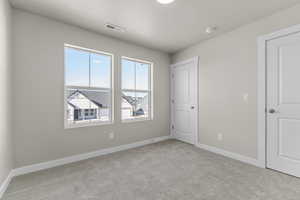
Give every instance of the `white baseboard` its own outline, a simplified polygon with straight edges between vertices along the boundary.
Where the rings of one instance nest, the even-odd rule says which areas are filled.
[[[3,183],[0,184],[0,200],[3,196],[3,195],[8,187],[9,184],[13,177],[13,172],[11,171],[8,175],[6,179],[5,179]]]
[[[223,155],[223,156],[231,158],[242,162],[256,166],[256,167],[265,168],[265,166],[261,164],[258,160],[250,157],[245,156],[235,153],[231,152],[211,146],[203,144],[197,144],[196,146],[202,149],[218,154]]]
[[[0,186],[0,200],[7,188],[10,182],[13,177],[29,173],[38,171],[55,167],[75,162],[85,160],[91,158],[109,154],[112,153],[126,150],[146,145],[151,144],[170,139],[173,137],[171,136],[162,136],[164,137],[159,137],[146,140],[134,143],[122,145],[120,146],[104,149],[97,151],[81,154],[64,158],[27,166],[19,168],[13,169],[5,180]],[[249,164],[262,168],[266,167],[256,159],[245,156],[235,153],[223,150],[216,147],[211,146],[203,144],[197,144],[196,146],[202,149],[218,154]]]
[[[151,144],[170,139],[172,137],[168,136],[162,136],[164,137],[159,137],[153,138],[146,140],[129,144],[121,145],[122,146],[113,147],[92,152],[77,155],[63,158],[46,162],[31,165],[18,168],[12,170],[2,184],[1,182],[0,184],[0,199],[1,199],[13,177],[38,171],[55,167],[67,164],[84,160],[91,158],[109,154],[112,153],[126,150],[146,145]]]
[[[116,152],[130,149],[142,146],[149,144],[155,143],[169,139],[170,139],[170,136],[162,136],[164,137],[159,137],[146,140],[134,143],[122,145],[120,146],[109,148],[87,153],[76,155],[55,160],[45,162],[26,166],[12,170],[13,172],[12,171],[13,176],[17,176],[30,173],[59,166],[88,159],[91,158]]]

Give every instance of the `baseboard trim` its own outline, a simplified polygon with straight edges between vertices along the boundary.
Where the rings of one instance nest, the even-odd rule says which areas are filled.
[[[11,170],[7,177],[3,182],[3,183],[0,184],[0,199],[2,198],[4,194],[7,189],[9,184],[11,181],[13,177],[13,173],[12,170]]]
[[[235,153],[231,152],[215,147],[203,144],[197,144],[196,146],[202,149],[218,154],[222,155],[226,157],[232,158],[232,159],[236,160],[252,165],[257,166],[255,167],[265,168],[265,166],[260,163],[259,160],[249,157],[245,156]]]
[[[146,145],[151,144],[170,139],[172,137],[168,136],[162,136],[164,137],[159,137],[146,140],[129,144],[122,145],[115,147],[103,149],[96,151],[77,155],[55,160],[45,162],[26,166],[19,168],[13,169],[12,172],[13,176],[17,176],[34,172],[59,166],[76,162],[84,160],[91,158],[109,154],[130,149],[140,147]]]

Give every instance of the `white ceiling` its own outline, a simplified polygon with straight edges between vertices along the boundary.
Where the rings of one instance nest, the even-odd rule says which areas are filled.
[[[49,17],[87,29],[118,38],[151,48],[161,50],[169,53],[173,53],[195,43],[225,32],[233,29],[243,24],[248,23],[282,9],[290,7],[300,2],[300,0],[177,0],[173,3],[168,5],[157,4],[156,0],[10,0],[13,6],[22,9]],[[108,22],[127,28],[127,31],[123,33],[112,31],[105,28],[104,24]],[[211,35],[204,34],[207,26],[218,26],[217,32]]]

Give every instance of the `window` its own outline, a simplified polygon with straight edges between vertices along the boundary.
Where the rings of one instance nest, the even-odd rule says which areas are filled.
[[[85,125],[112,123],[112,65],[112,54],[103,53],[96,51],[69,45],[65,45],[65,119],[65,127],[75,127]]]
[[[147,62],[145,61],[141,61],[134,59],[123,57],[122,60],[122,79],[121,83],[122,93],[121,95],[122,99],[121,112],[121,116],[123,121],[129,120],[142,119],[152,119],[152,104],[151,106],[152,98],[151,84],[152,78],[151,73],[152,67],[152,63]]]

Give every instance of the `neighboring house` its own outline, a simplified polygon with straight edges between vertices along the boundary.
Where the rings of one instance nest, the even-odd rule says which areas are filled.
[[[142,97],[138,97],[126,96],[124,93],[122,96],[122,104],[123,114],[125,118],[133,117],[137,116],[141,116],[145,115],[146,112],[148,107],[148,96]]]
[[[70,90],[68,95],[67,102],[67,107],[68,105],[67,111],[68,119],[73,121],[94,120],[98,119],[103,120],[109,120],[109,106],[110,102],[108,92],[81,90]],[[122,97],[122,101],[123,117],[127,118],[141,116],[145,115],[148,105],[148,96],[144,97],[137,97],[137,98],[123,94]]]
[[[68,113],[68,119],[74,121],[88,120],[99,119],[108,119],[109,117],[109,112],[108,105],[109,101],[107,97],[108,96],[106,92],[92,91],[84,91],[74,90],[69,92],[67,100],[68,106],[67,115]]]

